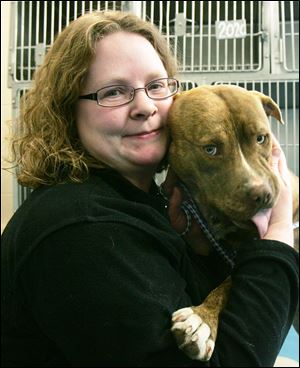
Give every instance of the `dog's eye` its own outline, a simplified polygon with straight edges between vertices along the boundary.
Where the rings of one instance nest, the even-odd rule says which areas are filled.
[[[261,144],[265,143],[266,139],[266,135],[258,135],[257,138],[257,143],[261,145]]]
[[[212,144],[213,145],[208,145],[204,147],[205,152],[209,155],[213,156],[216,155],[217,151],[217,146]]]

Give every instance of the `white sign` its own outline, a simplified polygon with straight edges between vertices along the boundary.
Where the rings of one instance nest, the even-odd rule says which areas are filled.
[[[219,39],[230,39],[241,38],[245,38],[247,33],[246,28],[246,20],[244,19],[239,19],[241,20],[223,21],[216,21],[215,24],[216,38]]]

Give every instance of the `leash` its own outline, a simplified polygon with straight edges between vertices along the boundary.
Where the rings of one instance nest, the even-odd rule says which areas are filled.
[[[187,229],[190,227],[191,221],[191,216],[194,218],[201,228],[203,232],[216,251],[225,261],[232,269],[235,263],[234,259],[236,255],[236,251],[225,250],[218,242],[210,230],[199,209],[186,186],[181,182],[179,184],[184,191],[187,197],[183,202],[181,206],[187,217],[188,224]],[[184,235],[185,231],[183,234]]]

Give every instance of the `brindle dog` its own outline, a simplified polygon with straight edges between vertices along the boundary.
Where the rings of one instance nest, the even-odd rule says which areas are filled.
[[[269,97],[259,92],[247,90],[241,87],[227,85],[203,86],[176,95],[170,111],[168,122],[171,132],[171,143],[169,153],[170,167],[185,184],[198,206],[208,225],[218,240],[226,241],[230,235],[230,242],[237,246],[247,236],[258,236],[256,227],[250,219],[260,210],[273,207],[278,197],[279,185],[277,178],[270,168],[270,160],[272,143],[270,126],[268,116],[273,116],[283,125],[281,113],[277,104]],[[226,303],[232,280],[228,278],[206,298],[204,302],[199,306],[180,309],[173,314],[173,332],[179,345],[191,359],[209,360],[212,354],[216,338],[219,314]],[[299,220],[299,179],[291,173],[294,192],[294,221]]]

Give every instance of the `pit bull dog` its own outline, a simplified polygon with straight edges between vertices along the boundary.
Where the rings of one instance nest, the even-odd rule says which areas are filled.
[[[268,116],[273,116],[281,123],[283,123],[280,109],[272,99],[257,91],[249,91],[238,86],[218,85],[214,86],[202,86],[176,95],[169,114],[168,123],[171,134],[169,157],[170,166],[187,188],[217,240],[226,242],[226,238],[230,236],[230,243],[237,248],[244,237],[258,237],[257,228],[251,219],[257,212],[274,206],[279,193],[279,184],[276,176],[270,168],[270,160],[272,143]],[[172,319],[173,325],[172,329],[178,344],[191,359],[209,360],[213,352],[217,331],[219,314],[226,303],[232,280],[228,278],[206,298],[200,306],[184,308],[175,312]],[[299,179],[291,172],[294,191],[294,220],[298,222],[299,191]],[[195,332],[198,336],[196,341]]]

